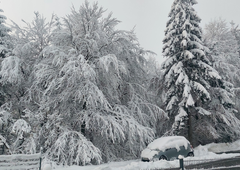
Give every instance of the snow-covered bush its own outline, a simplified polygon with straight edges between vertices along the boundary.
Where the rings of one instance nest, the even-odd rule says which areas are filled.
[[[79,132],[73,131],[67,131],[67,130],[61,134],[56,141],[49,151],[48,154],[54,161],[59,162],[64,165],[83,165],[90,164],[94,159],[98,164],[102,161],[101,155],[101,151],[97,148],[89,141]]]
[[[12,129],[12,135],[13,133],[16,137],[15,138],[15,143],[14,141],[11,145],[11,152],[14,153],[23,153],[32,154],[36,153],[36,141],[35,143],[36,136],[33,136],[33,133],[30,131],[32,130],[30,125],[29,124],[29,123],[22,119],[19,119],[13,124]]]
[[[26,133],[30,133],[31,129],[31,128],[28,123],[24,120],[23,119],[19,119],[13,124],[12,131],[12,132],[16,134],[19,138],[20,139],[22,139],[24,134]]]

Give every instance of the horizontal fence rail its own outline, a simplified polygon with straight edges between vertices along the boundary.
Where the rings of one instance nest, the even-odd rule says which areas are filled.
[[[24,154],[6,155],[0,155],[0,170],[4,169],[5,170],[34,170],[40,169],[41,159],[41,155],[40,153],[38,154]]]
[[[222,159],[218,158],[215,158],[217,159],[209,159],[195,160],[184,160],[184,166],[193,165],[206,163],[215,161],[220,160]]]
[[[201,169],[200,166],[213,162],[221,161],[222,160],[226,160],[222,158],[216,158],[214,159],[209,159],[189,160],[183,159],[183,167],[181,167],[180,159],[179,158],[179,163],[180,163],[178,167],[174,168],[159,168],[149,169],[152,170],[180,170],[184,169],[185,170],[185,168],[188,169],[193,169],[192,167],[194,167],[194,169],[198,168],[196,169]],[[189,168],[190,167],[192,168]]]
[[[183,159],[184,163],[183,168],[181,165],[175,168],[160,168],[150,169],[153,170],[178,170],[182,169],[187,170],[196,169],[194,170],[201,169],[214,169],[220,167],[226,167],[227,170],[229,166],[230,167],[234,166],[238,167],[240,166],[240,156],[235,156],[237,157],[225,158],[221,158],[209,159],[193,160]],[[181,162],[180,160],[179,158],[179,162]],[[240,168],[238,168],[238,169],[239,170]]]

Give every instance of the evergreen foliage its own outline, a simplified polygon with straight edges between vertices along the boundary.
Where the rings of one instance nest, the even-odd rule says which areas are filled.
[[[173,124],[172,129],[170,133],[176,134],[177,133],[188,137],[190,141],[196,144],[200,142],[205,143],[201,139],[201,137],[219,139],[226,137],[229,133],[224,133],[221,128],[217,129],[216,124],[221,122],[224,126],[224,128],[229,127],[234,134],[234,128],[238,128],[239,121],[237,118],[233,128],[231,128],[228,123],[235,117],[231,110],[233,105],[223,81],[216,70],[212,67],[207,55],[210,53],[209,49],[203,44],[202,37],[202,31],[199,25],[201,20],[192,6],[197,3],[195,0],[175,0],[173,4],[169,15],[170,19],[167,23],[167,27],[165,31],[163,54],[167,59],[162,65],[162,69],[164,69],[164,80],[166,88],[165,104],[165,108],[168,113],[170,120]],[[207,132],[216,134],[211,137],[205,134]],[[211,122],[205,119],[206,116],[211,118]],[[201,135],[194,136],[196,132]],[[203,127],[201,123],[205,122]],[[213,111],[214,108],[218,111]],[[210,102],[212,105],[209,107]]]
[[[10,128],[12,121],[12,117],[8,110],[4,109],[5,108],[4,103],[9,100],[10,97],[9,87],[5,86],[1,81],[2,78],[0,78],[0,136],[5,140],[9,140],[10,136],[11,135],[9,135],[11,131]],[[6,19],[7,19],[4,15],[0,14],[0,62],[2,62],[4,58],[8,57],[11,53],[12,47],[12,43],[11,38],[9,34],[11,31],[11,29],[6,26]],[[4,10],[0,9],[0,13],[4,12],[2,11]]]

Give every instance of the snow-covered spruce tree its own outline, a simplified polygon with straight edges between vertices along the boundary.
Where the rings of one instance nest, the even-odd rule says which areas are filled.
[[[115,26],[120,22],[110,15],[104,19],[102,15],[105,11],[96,4],[91,5],[86,1],[77,12],[73,7],[72,13],[67,16],[62,23],[58,20],[56,23],[56,28],[52,35],[51,45],[44,48],[42,60],[34,66],[34,81],[29,91],[29,103],[39,98],[39,109],[37,113],[33,114],[34,126],[38,127],[37,131],[40,143],[43,147],[47,157],[52,160],[65,165],[82,165],[104,161],[133,158],[138,156],[143,147],[154,138],[154,131],[157,121],[161,120],[165,115],[161,109],[150,102],[150,98],[143,81],[146,74],[143,68],[145,60],[143,56],[146,52],[139,45],[133,31],[128,31],[116,30]]]
[[[203,45],[202,38],[202,31],[199,25],[200,19],[192,6],[197,3],[196,0],[175,0],[169,14],[170,19],[167,23],[167,27],[165,31],[165,37],[163,41],[164,45],[163,50],[163,55],[168,58],[162,65],[162,69],[164,69],[164,81],[166,86],[165,103],[166,110],[170,118],[170,125],[173,124],[170,133],[185,135],[194,144],[201,143],[198,137],[203,136],[209,139],[212,132],[218,134],[213,137],[217,139],[223,137],[221,124],[224,124],[225,129],[227,126],[230,130],[226,132],[225,136],[237,126],[239,122],[231,111],[233,104],[230,99],[229,95],[226,91],[222,80],[217,71],[212,67],[210,62],[206,55],[210,51]],[[211,94],[215,95],[213,103],[214,107],[212,109],[208,106],[211,102]],[[214,110],[214,108],[219,107],[218,111]],[[198,127],[202,122],[203,127]],[[228,122],[234,122],[231,126]],[[230,127],[234,124],[234,128]],[[229,100],[226,100],[227,96]],[[218,92],[214,91],[217,89]],[[195,133],[197,130],[198,134]]]
[[[10,37],[9,32],[12,30],[6,26],[5,27],[6,20],[7,18],[3,15],[0,14],[0,61],[8,55],[10,51]],[[1,84],[0,95],[0,106],[4,103],[6,96],[4,89],[4,86],[3,88]],[[0,8],[0,12],[3,12],[2,8],[1,10]]]
[[[6,26],[5,27],[6,20],[7,18],[5,16],[0,14],[0,62],[11,53],[12,44],[11,42],[11,38],[9,34],[9,32],[12,30]],[[6,87],[1,84],[0,93],[0,106],[4,104],[8,97],[7,97],[8,95],[6,91]],[[0,10],[1,14],[3,11],[1,8]]]
[[[1,83],[1,77],[0,80],[0,135],[1,135],[6,139],[7,143],[9,143],[10,135],[11,129],[10,131],[11,123],[11,114],[5,108],[4,103],[9,100],[10,96],[8,91],[8,87]],[[0,64],[4,58],[8,57],[11,53],[12,48],[11,37],[8,33],[12,30],[5,25],[6,21],[7,18],[4,15],[0,14]],[[0,13],[4,12],[2,11],[4,10],[0,9]]]

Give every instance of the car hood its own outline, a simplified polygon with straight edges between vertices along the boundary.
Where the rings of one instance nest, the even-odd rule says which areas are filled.
[[[141,153],[141,158],[148,158],[150,161],[152,159],[154,155],[158,154],[158,151],[148,149],[147,147],[146,149],[144,149]]]

